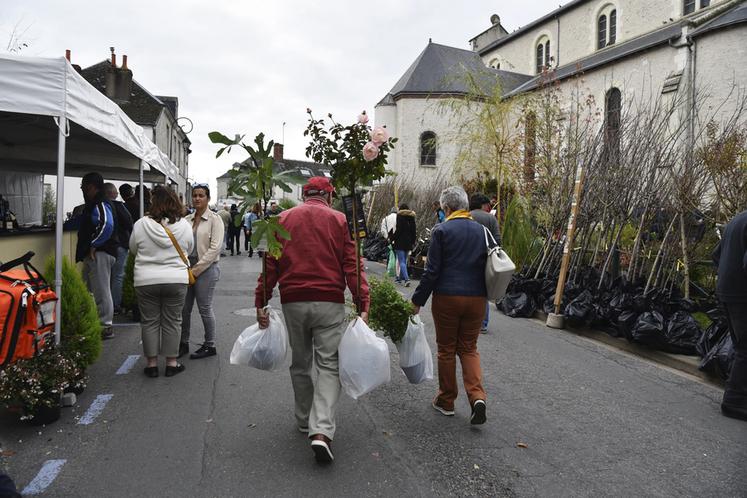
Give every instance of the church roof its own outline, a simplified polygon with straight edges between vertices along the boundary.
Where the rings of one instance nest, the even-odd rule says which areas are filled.
[[[468,94],[473,93],[467,80],[468,75],[474,78],[481,92],[485,95],[489,95],[496,84],[500,83],[504,92],[508,92],[532,78],[530,76],[486,67],[479,55],[471,51],[429,42],[426,47],[378,105],[391,105],[399,97],[405,95],[424,96],[440,94]]]
[[[691,33],[690,36],[695,37],[708,32],[728,27],[734,25],[747,22],[747,2],[741,2],[734,7],[706,22]]]

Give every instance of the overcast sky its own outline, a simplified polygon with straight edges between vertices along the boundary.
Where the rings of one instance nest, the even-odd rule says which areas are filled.
[[[189,117],[195,125],[191,134],[190,178],[195,181],[212,181],[237,160],[244,159],[237,150],[225,159],[214,160],[216,148],[207,138],[207,133],[216,129],[227,134],[245,133],[251,137],[261,132],[280,143],[285,122],[285,157],[305,160],[306,107],[312,108],[318,117],[330,112],[341,122],[351,122],[363,108],[373,116],[374,105],[383,97],[432,38],[434,42],[467,49],[469,39],[489,27],[490,14],[498,13],[509,32],[558,7],[558,0],[537,0],[518,2],[475,0],[464,2],[441,0],[383,0],[364,2],[341,0],[318,2],[291,0],[260,1],[196,0],[131,0],[125,3],[96,0],[0,0],[0,50],[4,50],[14,25],[25,31],[23,55],[52,57],[64,55],[65,49],[72,49],[73,62],[85,67],[109,58],[109,46],[115,46],[119,62],[125,53],[136,80],[153,94],[178,96],[181,116]]]

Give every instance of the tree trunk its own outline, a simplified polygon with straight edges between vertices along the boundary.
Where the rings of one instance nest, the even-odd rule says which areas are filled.
[[[685,300],[690,298],[690,284],[689,261],[687,247],[687,243],[685,225],[684,214],[680,212],[680,238],[682,253],[683,268],[684,272],[683,292]]]
[[[658,268],[659,263],[662,258],[664,253],[664,249],[670,233],[672,229],[677,217],[675,216],[670,223],[659,248],[659,250],[652,266],[651,271],[644,290],[644,295],[648,293],[652,283],[655,284],[654,277],[656,275],[658,280],[657,266]]]

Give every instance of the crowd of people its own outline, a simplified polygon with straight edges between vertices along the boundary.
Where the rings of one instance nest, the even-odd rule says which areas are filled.
[[[150,194],[147,214],[137,220],[126,202],[115,201],[116,193],[98,174],[88,174],[80,185],[87,199],[80,228],[77,256],[83,262],[104,328],[111,327],[111,315],[116,302],[110,289],[117,262],[129,252],[135,255],[134,284],[139,304],[147,377],[159,376],[158,355],[166,357],[165,376],[173,376],[186,369],[177,359],[189,352],[191,316],[195,301],[203,323],[204,341],[189,357],[197,359],[216,355],[213,303],[213,292],[220,277],[218,262],[224,249],[240,254],[239,236],[242,232],[251,258],[251,226],[260,216],[258,204],[242,217],[235,205],[215,213],[209,209],[210,191],[206,183],[192,186],[193,213],[187,214],[181,200],[167,187],[155,187]],[[321,463],[333,461],[332,444],[336,429],[335,413],[340,393],[338,347],[346,326],[345,289],[350,289],[360,319],[367,321],[370,302],[366,273],[361,270],[361,285],[357,286],[355,246],[344,214],[331,208],[334,188],[326,177],[312,177],[302,188],[304,203],[290,210],[271,209],[292,238],[283,241],[282,258],[266,257],[266,275],[259,277],[254,297],[259,328],[270,326],[266,307],[276,285],[280,287],[280,299],[292,353],[290,370],[295,399],[295,417],[298,430],[308,435],[316,459]],[[437,347],[438,389],[430,405],[443,416],[454,416],[454,404],[459,392],[456,376],[456,358],[460,360],[464,387],[471,409],[470,423],[481,424],[487,420],[487,402],[477,344],[480,334],[487,329],[489,314],[484,270],[489,249],[501,241],[492,201],[480,193],[469,198],[461,187],[449,187],[439,195],[424,274],[411,298],[414,315],[431,299]],[[747,212],[728,225],[715,259],[719,267],[718,297],[724,302],[731,324],[737,358],[721,405],[725,415],[747,419],[744,370],[745,356],[744,304],[747,292],[745,248],[747,241]],[[408,287],[407,255],[416,242],[415,213],[403,202],[383,220],[381,229],[390,242],[398,264],[397,281]]]

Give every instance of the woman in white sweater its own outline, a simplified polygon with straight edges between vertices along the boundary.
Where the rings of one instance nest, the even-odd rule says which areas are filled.
[[[135,254],[134,285],[140,311],[143,348],[148,363],[144,371],[149,378],[159,376],[157,360],[159,353],[166,357],[165,376],[169,377],[184,371],[185,367],[177,362],[181,326],[182,310],[189,282],[188,267],[181,257],[170,237],[168,231],[172,233],[176,242],[186,256],[192,251],[194,242],[190,225],[182,218],[184,207],[174,192],[166,187],[155,187],[151,194],[151,204],[148,215],[140,219],[135,223],[129,244],[130,252]]]

